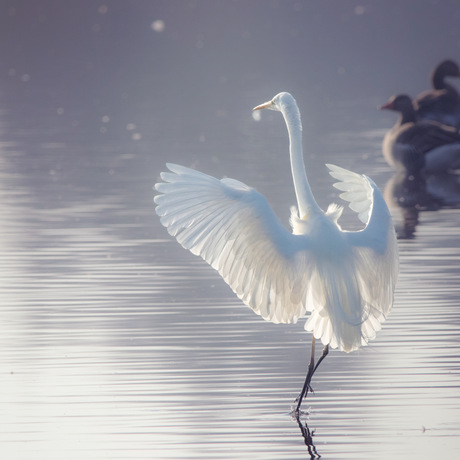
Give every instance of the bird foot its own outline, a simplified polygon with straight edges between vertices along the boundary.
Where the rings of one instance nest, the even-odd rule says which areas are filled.
[[[296,405],[292,406],[291,405],[291,410],[290,415],[293,421],[294,420],[299,420],[305,417],[306,418],[308,418],[310,414],[310,410],[305,410],[307,411],[302,410]]]

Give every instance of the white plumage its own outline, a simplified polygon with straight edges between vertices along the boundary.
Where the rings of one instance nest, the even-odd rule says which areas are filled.
[[[276,323],[293,323],[310,311],[305,328],[324,344],[350,353],[373,338],[392,307],[393,295],[398,272],[398,260],[396,238],[390,214],[379,190],[371,179],[336,166],[327,165],[332,176],[339,181],[333,185],[343,192],[341,196],[358,215],[365,226],[364,230],[353,232],[343,231],[337,223],[343,209],[334,204],[324,213],[314,199],[305,173],[301,143],[301,127],[300,116],[295,101],[289,93],[280,93],[271,101],[255,108],[268,108],[281,111],[286,121],[289,132],[291,163],[299,210],[293,207],[291,216],[292,234],[282,225],[263,196],[254,189],[234,179],[218,179],[182,166],[167,164],[169,171],[161,174],[162,182],[154,186],[160,194],[155,197],[156,211],[161,218],[161,222],[183,247],[200,256],[216,269],[242,301],[266,320]]]

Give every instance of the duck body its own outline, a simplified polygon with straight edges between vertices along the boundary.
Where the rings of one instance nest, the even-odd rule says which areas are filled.
[[[406,95],[396,95],[380,108],[399,112],[400,117],[396,124],[385,135],[382,146],[383,155],[389,165],[398,170],[404,170],[410,172],[417,172],[422,170],[429,174],[456,170],[460,168],[460,134],[456,128],[433,121],[418,119],[411,98]]]

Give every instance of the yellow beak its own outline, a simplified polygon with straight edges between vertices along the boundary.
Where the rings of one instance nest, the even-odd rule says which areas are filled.
[[[257,106],[252,109],[253,111],[258,110],[270,108],[273,104],[273,102],[271,101],[267,101],[269,102],[266,102]]]

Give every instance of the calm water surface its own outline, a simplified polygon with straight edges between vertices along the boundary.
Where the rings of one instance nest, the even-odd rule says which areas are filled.
[[[312,2],[104,1],[7,0],[0,4],[0,261],[0,459],[118,459],[307,460],[316,455],[328,460],[450,460],[460,458],[460,187],[458,177],[419,178],[394,175],[381,157],[381,140],[395,118],[375,111],[394,91],[417,92],[427,88],[429,71],[439,59],[458,56],[460,10],[456,1],[319,2]],[[286,226],[295,198],[290,175],[285,126],[279,114],[267,111],[257,123],[250,109],[284,89],[295,94],[303,115],[307,166],[314,194],[323,208],[338,198],[323,163],[333,163],[371,176],[384,192],[396,221],[402,266],[393,311],[372,344],[350,355],[332,351],[313,380],[314,392],[304,404],[309,413],[300,426],[289,414],[303,383],[311,338],[302,325],[274,325],[263,321],[240,302],[212,269],[172,241],[154,213],[152,188],[167,161],[185,164],[213,175],[237,178],[262,192]],[[356,217],[344,214],[344,226],[357,227]]]
[[[287,326],[268,324],[242,306],[218,276],[199,259],[187,253],[169,238],[153,213],[152,188],[165,159],[150,152],[162,148],[130,140],[114,143],[97,137],[86,143],[75,141],[49,143],[50,132],[23,129],[4,112],[3,116],[0,171],[1,214],[0,251],[4,264],[1,278],[0,391],[0,445],[5,458],[53,458],[305,459],[315,452],[326,459],[453,458],[460,454],[460,375],[459,238],[460,211],[451,207],[418,213],[414,237],[400,240],[401,272],[394,309],[374,343],[354,354],[330,353],[314,381],[315,394],[305,403],[310,412],[307,421],[314,446],[306,446],[300,427],[288,414],[304,378],[310,337],[301,324]],[[360,133],[335,132],[323,146],[327,157],[307,155],[314,190],[324,205],[334,196],[322,162],[328,161],[369,173],[383,189],[392,176],[378,154],[382,131]],[[249,155],[237,141],[229,147],[236,152],[240,165],[225,156],[201,165],[216,176],[230,172],[268,195],[279,215],[286,220],[293,193],[286,156],[256,149]],[[274,151],[286,148],[281,120],[268,115],[258,124],[247,116],[254,145],[261,132],[273,130]],[[349,148],[364,152],[360,155],[341,153]],[[176,155],[174,161],[190,163],[189,159]]]

